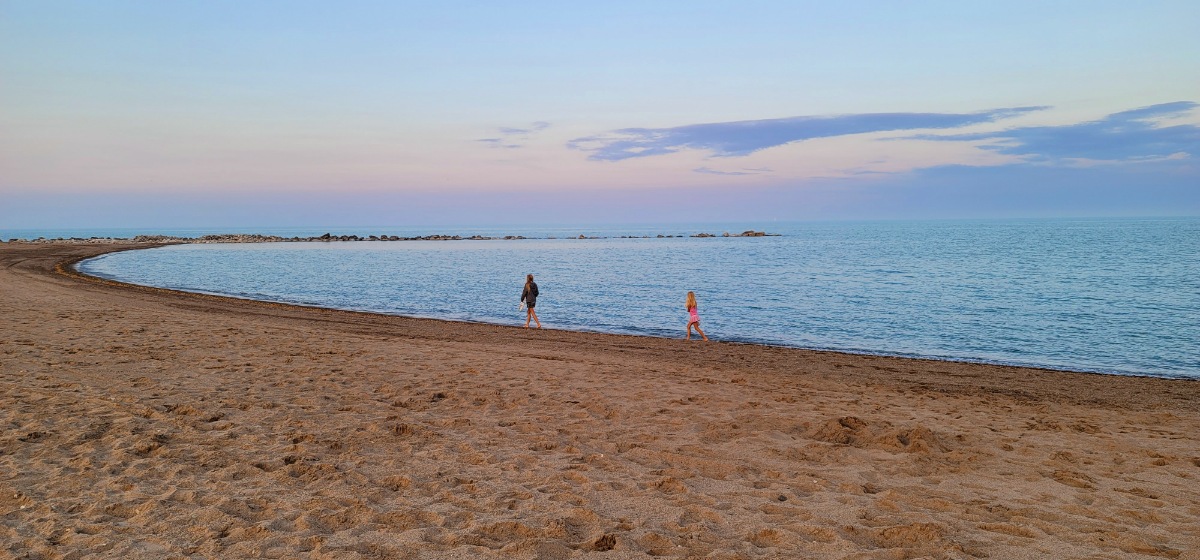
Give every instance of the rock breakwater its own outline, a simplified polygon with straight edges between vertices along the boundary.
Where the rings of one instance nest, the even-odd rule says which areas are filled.
[[[402,241],[463,241],[496,240],[560,239],[552,236],[543,238],[518,235],[488,236],[478,234],[467,236],[448,234],[433,234],[421,236],[403,236],[382,234],[374,235],[336,235],[328,233],[318,236],[294,236],[290,237],[273,235],[233,233],[229,234],[212,234],[193,237],[153,234],[139,235],[130,238],[110,237],[60,237],[52,238],[40,237],[33,239],[11,238],[8,242],[17,243],[122,244],[133,243],[156,244],[265,243],[292,242],[359,242]],[[779,236],[779,234],[749,230],[736,234],[724,233],[719,236],[711,233],[682,234],[632,235],[613,236],[617,238],[671,238],[756,237]],[[610,237],[580,235],[561,239],[605,239]]]

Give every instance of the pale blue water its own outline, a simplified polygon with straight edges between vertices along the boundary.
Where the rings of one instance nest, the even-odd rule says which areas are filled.
[[[807,223],[759,226],[782,237],[566,240],[575,235],[675,234],[735,230],[722,226],[494,231],[449,228],[418,233],[555,235],[564,238],[511,241],[296,243],[229,245],[186,245],[106,255],[80,264],[83,272],[141,284],[266,300],[395,314],[515,325],[524,323],[518,304],[525,273],[535,274],[541,290],[537,309],[546,327],[682,338],[686,316],[683,300],[688,289],[697,292],[703,328],[714,339],[866,353],[1001,363],[1093,372],[1200,378],[1200,218],[1063,220]],[[316,229],[266,234],[321,235]],[[379,229],[334,234],[396,233]]]

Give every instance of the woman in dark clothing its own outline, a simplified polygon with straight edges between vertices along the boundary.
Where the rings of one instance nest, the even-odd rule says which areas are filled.
[[[536,324],[538,329],[542,328],[535,310],[536,300],[538,293],[538,287],[532,274],[528,274],[524,289],[521,296],[521,301],[525,304],[527,311],[527,316],[525,326],[528,329],[531,318]]]

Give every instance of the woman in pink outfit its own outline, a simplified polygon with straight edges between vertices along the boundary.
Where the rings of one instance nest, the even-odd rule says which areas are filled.
[[[687,335],[686,339],[690,340],[693,327],[706,342],[708,338],[700,327],[700,319],[698,313],[698,308],[696,298],[694,292],[690,291],[687,294],[686,305],[689,315],[687,326]]]

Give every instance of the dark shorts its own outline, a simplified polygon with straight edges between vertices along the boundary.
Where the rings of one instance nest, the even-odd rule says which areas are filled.
[[[526,304],[529,309],[531,309],[535,308],[536,302],[534,301],[527,301]]]

